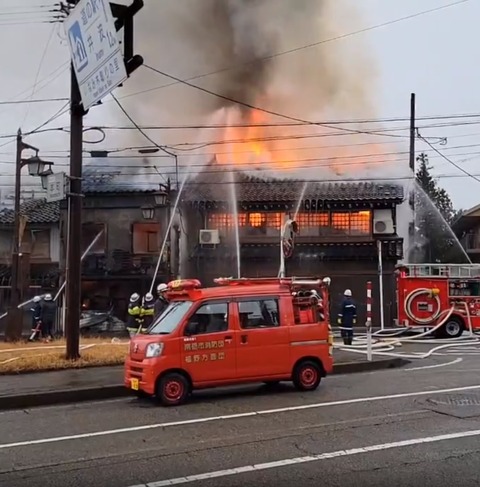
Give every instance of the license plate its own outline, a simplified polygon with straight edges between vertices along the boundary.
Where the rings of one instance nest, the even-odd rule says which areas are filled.
[[[131,389],[137,391],[139,390],[139,379],[133,378],[131,380],[130,378],[131,385]]]

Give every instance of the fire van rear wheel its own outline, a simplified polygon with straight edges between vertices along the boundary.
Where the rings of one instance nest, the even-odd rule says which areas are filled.
[[[185,402],[189,394],[190,386],[188,381],[182,374],[176,373],[168,373],[158,381],[156,396],[164,406],[176,406]]]
[[[459,318],[455,317],[451,317],[445,324],[445,325],[440,328],[440,338],[457,338],[461,336],[464,330],[464,325],[463,321]]]
[[[320,383],[321,379],[321,369],[319,365],[312,361],[307,360],[298,364],[295,368],[293,372],[293,383],[297,390],[304,391],[311,391],[317,389]]]

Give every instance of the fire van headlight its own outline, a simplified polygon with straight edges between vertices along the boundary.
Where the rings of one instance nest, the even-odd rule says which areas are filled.
[[[146,358],[151,358],[160,356],[163,350],[163,343],[149,343],[146,349]]]

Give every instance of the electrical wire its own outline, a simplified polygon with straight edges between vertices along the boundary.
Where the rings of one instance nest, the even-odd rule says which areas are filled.
[[[68,67],[70,63],[66,62],[67,63],[63,63],[56,68],[45,77],[38,81],[37,86],[33,93],[37,93],[43,89],[60,76]],[[28,88],[18,93],[10,99],[0,104],[7,104],[12,101],[19,102],[26,102],[28,96],[20,100],[16,100],[16,98],[28,92],[32,89],[33,85]],[[4,113],[9,109],[1,111],[0,110],[0,114]],[[45,82],[47,83],[40,87],[40,85]]]
[[[276,183],[280,182],[285,184],[293,182],[312,183],[320,183],[354,184],[359,182],[372,183],[404,182],[412,180],[412,176],[385,176],[381,177],[347,178],[345,177],[314,179],[304,179],[300,178],[296,179],[284,179],[268,180],[268,179],[232,182],[227,183],[223,182],[213,181],[206,182],[202,181],[188,182],[184,185],[187,187],[218,186],[225,186],[225,184],[244,185],[244,184],[253,185],[264,185],[270,183]],[[116,184],[126,187],[130,187],[135,188],[144,185],[152,186],[151,178],[149,181],[129,182],[117,181]],[[442,174],[434,176],[437,179],[451,179],[466,178],[470,176],[459,174]],[[131,180],[131,176],[145,176],[158,175],[157,173],[145,174],[132,173],[127,175]],[[38,187],[38,183],[22,183],[22,187]],[[10,187],[13,185],[6,183],[0,183],[0,187]],[[98,176],[107,176],[110,174],[98,174]],[[163,174],[175,174],[173,172],[166,172]],[[258,178],[260,179],[267,177],[263,175]],[[475,174],[476,177],[480,177],[480,174]]]
[[[176,77],[165,72],[159,70],[147,64],[143,64],[142,66],[156,73],[174,80],[185,85],[221,99],[247,108],[281,118],[310,125],[320,126],[326,128],[336,128],[324,123],[310,121],[291,116],[256,106],[252,105],[248,103],[225,96]],[[359,134],[378,135],[385,136],[384,134],[379,134],[373,131],[369,132],[341,127],[337,129],[350,133]],[[392,137],[404,138],[408,136],[389,134],[387,136]]]
[[[37,69],[34,82],[31,93],[29,98],[32,99],[33,97],[38,80],[45,58],[51,43],[55,32],[55,27],[53,27],[50,33],[42,53]],[[28,103],[26,111],[20,126],[24,126],[25,122],[28,117],[30,109],[30,103]]]
[[[126,110],[118,100],[113,93],[110,93],[110,94],[118,106],[124,114],[140,133],[151,143],[156,147],[161,150],[167,154],[171,156],[176,157],[176,155],[171,153],[162,146],[158,144],[145,133],[142,129],[134,120],[128,113]],[[167,179],[164,178],[165,182],[168,182]]]
[[[315,149],[329,149],[346,148],[362,146],[372,146],[398,144],[398,141],[383,141],[379,142],[364,142],[358,143],[315,146],[304,146],[288,147],[287,149],[277,148],[268,149],[269,152],[293,151]],[[109,154],[114,154],[128,151],[151,150],[156,148],[156,146],[141,145],[141,146],[112,147],[101,150]],[[191,157],[196,156],[239,154],[253,153],[253,150],[240,150],[238,151],[222,151],[190,153],[187,155]],[[42,153],[47,154],[51,157],[60,158],[65,157],[60,154],[69,154],[69,150],[63,149],[53,149],[49,150],[43,149]],[[476,137],[480,135],[478,132],[449,136],[447,140],[461,138]],[[158,158],[169,158],[168,155],[147,154],[149,158],[153,157]],[[12,152],[0,152],[0,155],[10,155]],[[456,146],[456,148],[465,148],[471,145],[463,145],[461,146]],[[122,158],[128,159],[133,155],[123,155]],[[83,150],[84,153],[88,154],[92,151]],[[11,135],[4,135],[0,137],[11,137]],[[446,147],[445,150],[449,150],[454,147]],[[103,127],[91,127],[97,129]],[[424,152],[422,151],[415,151],[418,153]],[[470,146],[477,146],[475,144]]]
[[[24,134],[26,136],[41,132],[40,128],[41,129],[67,112],[69,111],[69,101],[65,105],[54,113],[51,117],[34,129]],[[11,139],[0,145],[0,149],[1,148],[11,143],[13,143],[16,138],[16,134],[13,136],[7,136]],[[5,137],[0,137],[1,138],[7,138]]]
[[[181,81],[177,81],[126,95],[119,98],[122,99],[147,93],[172,86],[184,81],[192,81],[233,70],[243,66],[247,66],[285,55],[295,53],[300,51],[343,39],[384,27],[429,14],[465,3],[470,0],[461,0],[449,4],[418,12],[413,14],[374,25],[358,30],[326,39],[313,43],[301,46],[250,61],[237,65],[224,68],[199,75],[193,76],[185,79]]]
[[[235,128],[267,128],[302,127],[309,126],[313,123],[324,123],[330,125],[359,124],[398,122],[410,122],[410,118],[397,118],[383,118],[361,119],[337,120],[330,120],[322,122],[289,122],[267,123],[253,123],[231,124],[203,124],[181,125],[145,125],[140,127],[145,130],[178,130],[183,129],[187,130],[194,129],[212,129]],[[454,120],[470,118],[480,118],[480,113],[473,113],[471,114],[459,114],[432,116],[417,117],[416,122],[424,121],[443,120]],[[112,126],[101,126],[104,128],[119,130],[132,130],[131,126],[114,125]]]
[[[67,97],[63,97],[61,98],[52,98],[23,100],[5,101],[0,101],[0,105],[13,105],[30,104],[39,103],[54,102],[67,101],[70,99]]]
[[[470,173],[454,162],[446,156],[440,151],[432,145],[429,141],[424,139],[423,137],[419,136],[419,138],[423,141],[434,151],[441,157],[449,163],[458,169],[466,175],[472,178],[478,182],[480,182],[480,179],[476,176]]]

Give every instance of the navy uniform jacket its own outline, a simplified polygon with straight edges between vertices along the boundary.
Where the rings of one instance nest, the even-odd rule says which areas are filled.
[[[35,328],[40,320],[41,320],[42,308],[42,307],[39,301],[38,303],[34,303],[30,310],[32,313],[32,327]]]
[[[352,327],[356,322],[357,313],[356,306],[351,297],[344,297],[344,298],[341,304],[340,310],[338,314],[338,323],[345,327]]]
[[[154,307],[154,320],[155,320],[161,315],[168,305],[168,301],[164,298],[163,297],[159,297],[155,302]]]
[[[55,302],[51,301],[45,301],[42,303],[41,310],[41,321],[46,324],[52,324],[54,323],[56,318],[57,306]]]

